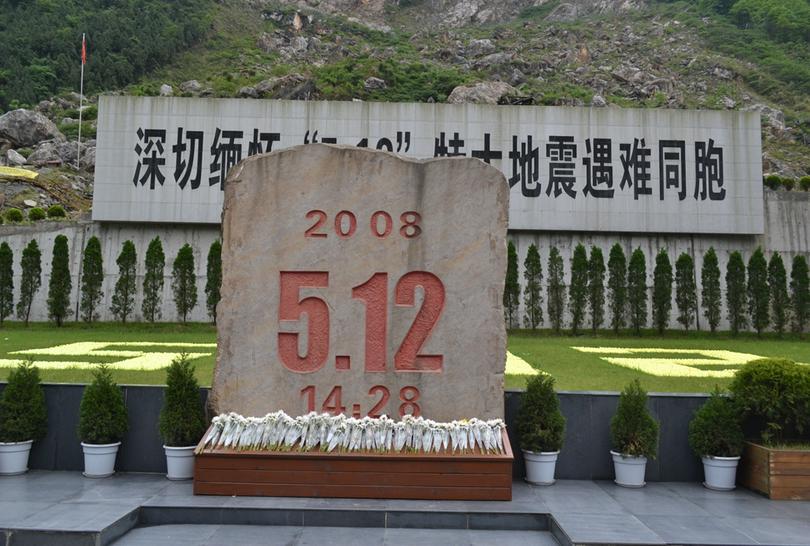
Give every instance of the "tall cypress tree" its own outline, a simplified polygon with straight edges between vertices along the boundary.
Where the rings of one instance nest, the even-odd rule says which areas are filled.
[[[563,317],[566,301],[566,291],[564,281],[564,268],[563,259],[556,247],[551,247],[548,260],[547,310],[550,322],[555,332],[559,334],[562,327]]]
[[[773,325],[775,331],[781,336],[787,324],[790,310],[790,302],[788,294],[786,270],[782,259],[777,251],[772,255],[768,265],[768,283],[770,291],[770,297]]]
[[[799,333],[803,332],[810,316],[810,275],[808,271],[808,264],[803,255],[796,255],[792,263],[790,288],[791,292],[791,307],[793,319],[793,330]]]
[[[172,276],[172,286],[174,293],[174,298],[178,314],[185,324],[188,315],[196,305],[197,301],[197,292],[195,268],[193,250],[187,242],[179,251],[173,263]]]
[[[89,239],[84,252],[82,269],[80,309],[83,321],[90,323],[97,318],[97,308],[103,296],[102,288],[104,279],[103,260],[101,246],[99,239],[95,235]]]
[[[514,328],[519,326],[518,310],[519,306],[520,288],[518,276],[518,255],[514,243],[509,240],[507,250],[507,267],[503,297],[505,319],[507,328]]]
[[[32,303],[35,295],[41,285],[41,252],[37,243],[34,239],[23,250],[21,261],[21,274],[20,297],[17,304],[17,313],[18,317],[23,318],[26,326],[28,325]]]
[[[728,316],[732,334],[736,335],[739,331],[747,326],[746,306],[747,306],[745,265],[742,256],[739,251],[735,251],[730,254],[725,278],[726,282],[726,304]]]
[[[208,313],[215,326],[217,321],[217,306],[221,297],[222,269],[221,249],[222,249],[220,240],[216,240],[210,245],[207,261],[207,273],[205,290]]]
[[[703,256],[703,262],[701,272],[701,296],[704,315],[708,322],[711,332],[714,333],[719,325],[721,314],[721,290],[720,279],[721,275],[717,256],[713,247],[710,247]]]
[[[594,334],[604,321],[605,287],[605,265],[602,250],[598,247],[592,245],[590,256],[588,263],[588,300],[591,319],[591,327]]]
[[[145,257],[145,269],[143,285],[142,311],[144,318],[150,322],[155,322],[161,315],[162,294],[164,285],[164,279],[165,257],[161,241],[159,237],[155,237],[149,244]]]
[[[663,334],[664,330],[669,326],[670,316],[672,305],[672,283],[673,279],[671,263],[666,249],[660,249],[656,257],[656,263],[653,274],[653,321],[657,329],[659,334]]]
[[[687,253],[682,253],[676,261],[676,302],[678,309],[678,322],[682,324],[687,332],[695,318],[697,307],[697,300],[695,280],[694,262],[691,256]]]
[[[8,243],[2,242],[0,245],[0,325],[2,325],[4,319],[12,314],[13,310],[13,252]]]
[[[761,335],[762,330],[768,327],[769,321],[769,300],[768,271],[767,262],[760,246],[752,255],[748,264],[748,282],[747,287],[749,310],[751,317],[752,325],[756,330],[758,335]]]
[[[116,261],[119,268],[119,276],[116,282],[112,299],[111,311],[122,323],[126,323],[127,317],[134,311],[136,288],[136,272],[137,258],[136,249],[132,240],[127,240],[122,245],[122,249]]]
[[[58,235],[55,239],[54,243],[51,272],[49,283],[49,289],[47,302],[49,315],[57,324],[57,326],[61,326],[69,310],[70,302],[70,295],[72,287],[72,281],[69,269],[68,240],[66,236],[62,235]]]
[[[630,324],[638,336],[641,328],[646,326],[647,322],[647,298],[646,271],[646,262],[644,252],[638,247],[631,255],[628,267],[627,284],[627,294],[630,322]]]
[[[625,325],[625,321],[627,301],[627,265],[625,253],[621,245],[617,243],[610,249],[608,264],[608,283],[609,305],[611,313],[611,326],[616,334]]]
[[[571,315],[571,321],[572,331],[575,336],[578,332],[579,328],[584,321],[587,301],[588,277],[588,265],[587,252],[584,246],[580,243],[575,247],[571,261],[571,281],[569,287],[569,303]]]
[[[542,280],[542,267],[540,255],[536,245],[532,244],[529,248],[524,263],[524,278],[525,282],[524,297],[524,305],[525,309],[524,322],[524,326],[528,328],[535,329],[542,323],[543,319],[541,286]]]

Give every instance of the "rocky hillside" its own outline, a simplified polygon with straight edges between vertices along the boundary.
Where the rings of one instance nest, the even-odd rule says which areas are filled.
[[[95,91],[136,94],[264,98],[508,103],[605,107],[684,108],[754,110],[763,115],[764,171],[795,179],[810,173],[810,2],[806,0],[699,0],[687,1],[609,0],[223,0],[211,6],[209,31],[201,41],[122,88],[111,87]],[[35,112],[9,113],[0,118],[0,158],[11,164],[24,163],[44,172],[37,187],[22,182],[0,183],[0,209],[28,201],[66,199],[55,194],[71,193],[72,200],[64,204],[75,213],[85,210],[92,194],[93,141],[88,142],[81,171],[76,171],[77,96],[68,93],[26,107]],[[8,129],[10,118],[39,126],[48,126],[33,137],[20,137]],[[84,114],[83,134],[93,138],[95,112],[92,95]],[[792,9],[788,18],[772,15],[785,7]],[[58,182],[59,192],[46,190]],[[87,71],[94,70],[92,54]]]

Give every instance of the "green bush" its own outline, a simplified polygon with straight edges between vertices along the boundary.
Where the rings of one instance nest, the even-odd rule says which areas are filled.
[[[781,443],[785,440],[795,440],[810,432],[810,368],[785,359],[761,359],[749,363],[738,370],[729,388],[744,418],[753,426],[764,443],[770,445]]]
[[[85,389],[81,400],[78,430],[78,435],[82,442],[90,444],[109,444],[121,441],[128,428],[127,413],[122,392],[113,379],[112,373],[106,364],[100,364],[98,368],[93,371],[93,380]]]
[[[804,191],[810,191],[810,176],[805,176],[799,179],[799,184],[800,188]]]
[[[527,382],[526,392],[523,396],[516,423],[519,440],[522,449],[536,453],[543,452],[555,452],[560,450],[563,444],[565,427],[565,419],[559,408],[559,400],[554,389],[554,379],[549,375],[542,374],[531,377]]]
[[[64,209],[61,205],[56,204],[49,207],[47,211],[47,216],[52,219],[59,218],[66,218],[66,213]]]
[[[159,417],[159,429],[165,445],[172,447],[185,447],[197,444],[206,430],[206,422],[204,412],[200,401],[199,386],[194,374],[194,367],[189,360],[187,354],[183,354],[173,361],[167,370],[167,386],[164,393],[165,401]]]
[[[46,219],[46,214],[45,210],[39,207],[35,207],[30,209],[28,213],[28,219],[34,222]]]
[[[777,190],[781,185],[781,177],[772,174],[764,177],[763,181],[765,186],[772,190]]]
[[[659,426],[647,409],[647,393],[641,386],[639,380],[635,378],[622,392],[619,399],[617,411],[611,421],[611,437],[614,450],[625,456],[643,456],[651,459],[655,458],[657,451]]]
[[[720,389],[716,387],[709,400],[697,410],[694,417],[689,425],[689,444],[694,453],[700,457],[708,456],[723,457],[735,457],[740,456],[743,446],[744,437],[740,419],[735,403],[732,399],[724,395]]]
[[[5,218],[8,223],[17,223],[22,222],[24,218],[21,210],[17,208],[9,208],[5,213]]]
[[[786,177],[782,177],[780,181],[783,188],[787,191],[792,191],[796,185],[796,180],[791,178]]]
[[[7,385],[0,396],[0,442],[10,443],[41,439],[45,436],[47,429],[47,409],[43,390],[40,384],[39,370],[29,361],[20,363],[17,368],[10,372]]]

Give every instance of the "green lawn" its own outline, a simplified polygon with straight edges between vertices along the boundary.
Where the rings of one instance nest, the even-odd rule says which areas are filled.
[[[788,358],[810,364],[810,342],[791,335],[780,339],[770,334],[761,339],[749,333],[733,338],[726,334],[668,332],[662,337],[646,331],[641,338],[626,334],[616,336],[603,332],[596,336],[558,337],[547,331],[536,332],[516,331],[509,334],[509,350],[535,368],[554,375],[559,390],[587,390],[618,391],[635,377],[639,377],[646,389],[655,392],[709,392],[716,384],[725,385],[731,380],[727,377],[690,377],[683,374],[701,375],[707,373],[729,375],[743,362],[755,356]],[[165,372],[159,367],[166,365],[178,352],[186,351],[193,354],[198,379],[202,385],[210,385],[214,368],[216,332],[213,326],[201,324],[126,324],[104,323],[91,326],[71,323],[61,328],[48,324],[33,324],[27,328],[18,323],[6,323],[0,330],[0,380],[5,379],[14,363],[29,356],[39,363],[44,381],[65,383],[89,381],[91,364],[101,362],[120,363],[113,373],[121,384],[163,384]],[[506,387],[522,387],[526,379],[521,376],[507,376]],[[155,367],[151,370],[121,369],[127,366],[138,367],[143,365]],[[85,366],[80,368],[63,369],[71,363]],[[594,352],[585,352],[574,347],[589,348]],[[28,355],[15,352],[34,350]],[[667,376],[661,373],[675,373],[681,375]]]

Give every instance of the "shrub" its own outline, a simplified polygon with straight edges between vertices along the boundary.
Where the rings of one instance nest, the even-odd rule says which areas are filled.
[[[780,181],[781,184],[783,188],[787,191],[792,191],[798,182],[794,179],[786,177],[782,177]]]
[[[99,239],[94,235],[89,240],[85,248],[83,259],[81,282],[81,295],[80,306],[83,320],[87,322],[92,322],[97,316],[96,310],[103,296],[102,288],[104,277],[103,260],[101,247]]]
[[[546,300],[547,304],[547,313],[552,326],[555,332],[559,334],[562,326],[563,316],[566,300],[566,291],[564,281],[564,266],[562,257],[556,247],[551,247],[549,255],[547,268],[548,274],[547,296]]]
[[[40,384],[39,370],[29,361],[20,363],[15,369],[10,372],[7,385],[0,396],[0,442],[22,442],[32,440],[38,440],[44,437],[47,430],[47,409],[43,390]]]
[[[22,253],[21,265],[20,295],[17,304],[17,313],[18,317],[23,318],[27,327],[30,316],[31,307],[36,293],[39,289],[41,285],[41,252],[36,240],[31,240]]]
[[[672,304],[672,285],[673,279],[672,272],[672,268],[666,249],[660,249],[656,257],[656,263],[653,275],[653,322],[660,336],[665,331],[669,324]]]
[[[127,240],[122,245],[122,249],[116,261],[119,268],[119,275],[115,285],[111,303],[111,311],[118,319],[125,323],[128,316],[133,312],[135,299],[136,285],[136,272],[137,256],[134,244],[131,240]]]
[[[580,325],[584,322],[588,292],[588,261],[586,248],[580,243],[575,247],[571,261],[571,279],[569,287],[569,304],[571,316],[571,326],[573,335],[577,335],[579,330]]]
[[[591,249],[591,254],[588,263],[588,301],[591,318],[591,325],[594,335],[604,320],[605,289],[604,285],[605,277],[605,267],[603,255],[600,248],[593,246]]]
[[[68,238],[63,235],[58,235],[55,239],[53,250],[52,265],[47,302],[49,317],[55,321],[60,327],[70,311],[70,297],[72,290],[72,281],[69,268],[69,259]]]
[[[632,254],[628,265],[627,286],[627,298],[629,313],[630,323],[637,335],[639,335],[641,328],[646,326],[647,320],[647,304],[646,263],[643,251],[638,247]]]
[[[34,222],[43,220],[46,218],[46,214],[45,210],[39,207],[33,207],[28,212],[28,219]]]
[[[795,439],[810,430],[810,368],[785,359],[761,359],[749,363],[738,370],[730,386],[730,390],[743,416],[754,426],[764,443],[769,444],[781,443],[785,439]]]
[[[90,444],[109,444],[121,441],[128,428],[127,411],[121,390],[113,380],[112,374],[107,364],[102,364],[93,371],[93,380],[85,389],[81,400],[78,430],[78,435],[82,442]]]
[[[804,191],[810,191],[810,176],[803,176],[803,177],[799,179],[799,184],[800,188]]]
[[[781,183],[781,178],[777,175],[773,174],[765,177],[763,181],[765,186],[772,190],[776,190],[780,187]]]
[[[172,276],[172,286],[174,293],[174,299],[178,314],[185,324],[188,316],[196,305],[197,301],[197,294],[196,279],[193,250],[189,244],[185,244],[179,251],[173,263]]]
[[[518,318],[518,312],[520,291],[520,287],[518,277],[518,255],[514,243],[509,240],[507,248],[507,267],[503,297],[503,301],[506,325],[509,329],[519,325]]]
[[[744,312],[748,302],[746,291],[746,283],[745,279],[746,273],[745,267],[742,256],[738,251],[733,251],[730,256],[727,265],[726,278],[726,295],[727,311],[731,329],[732,335],[736,335],[739,331],[747,326],[747,316]]]
[[[678,322],[682,324],[687,331],[694,320],[697,310],[697,298],[695,280],[694,262],[690,255],[686,253],[682,253],[676,261],[676,302],[678,310]]]
[[[761,335],[762,330],[768,327],[770,321],[769,304],[768,266],[761,247],[758,247],[749,260],[747,272],[748,276],[747,291],[749,312],[751,316],[751,324],[756,330],[758,335]]]
[[[12,314],[13,310],[14,285],[13,280],[13,252],[7,242],[3,241],[0,245],[0,325],[2,325],[4,319]]]
[[[539,252],[535,244],[530,244],[526,257],[524,261],[524,278],[525,282],[524,299],[525,312],[524,321],[524,327],[534,329],[543,322],[543,316],[542,305],[543,301],[541,289],[543,273],[541,259]]]
[[[23,214],[21,210],[17,208],[9,208],[5,213],[5,220],[9,223],[17,223],[22,222],[24,218]]]
[[[164,395],[166,399],[159,418],[159,429],[165,445],[172,447],[184,447],[198,444],[206,428],[205,415],[200,401],[199,386],[194,374],[194,367],[189,360],[187,354],[182,354],[171,363],[167,370],[167,385]]]
[[[743,445],[744,437],[738,412],[733,400],[723,394],[719,387],[716,387],[709,400],[697,410],[694,417],[689,425],[689,445],[697,456],[734,457],[740,456]]]
[[[559,400],[554,389],[554,379],[549,375],[542,374],[531,377],[527,382],[526,392],[523,396],[516,423],[519,440],[522,449],[536,453],[543,452],[555,452],[560,450],[563,444],[565,427],[565,419],[559,408]]]
[[[614,450],[626,456],[643,456],[651,459],[655,458],[657,450],[659,425],[647,410],[647,393],[641,386],[639,380],[635,379],[621,393],[616,414],[611,421],[611,437]]]
[[[164,281],[165,257],[160,237],[156,237],[149,243],[145,258],[145,271],[143,283],[143,288],[142,311],[144,318],[152,322],[161,317],[161,305]]]
[[[808,265],[806,259],[801,255],[795,255],[793,261],[791,271],[790,294],[791,309],[793,320],[793,330],[800,333],[803,332],[810,312],[810,278],[808,274]]]
[[[56,204],[49,207],[47,213],[48,218],[54,219],[57,218],[66,218],[66,213],[64,209],[61,205]]]
[[[623,249],[620,244],[616,243],[610,250],[608,264],[608,281],[609,305],[611,312],[611,325],[615,334],[625,323],[625,318],[627,295],[627,288],[626,275],[627,271],[626,258]]]
[[[788,321],[790,309],[790,299],[788,295],[787,280],[787,276],[783,261],[778,252],[774,252],[768,264],[768,285],[770,292],[771,315],[774,329],[780,336],[783,332]]]

